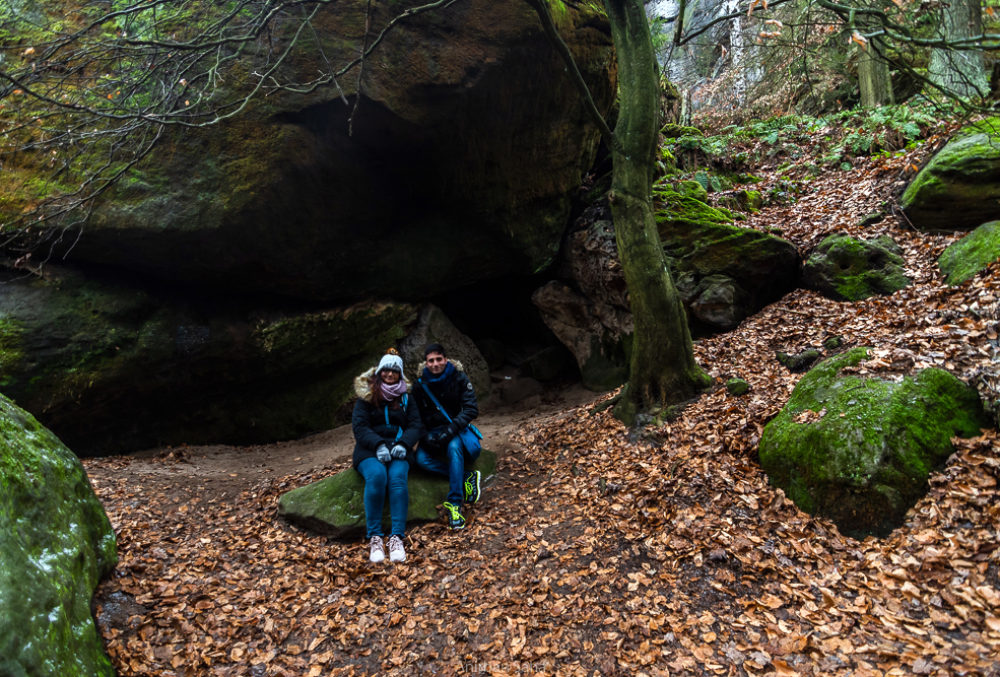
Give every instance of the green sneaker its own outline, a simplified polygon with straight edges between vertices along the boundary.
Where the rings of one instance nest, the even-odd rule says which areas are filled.
[[[453,530],[459,530],[464,528],[466,524],[466,520],[461,513],[459,507],[449,502],[444,502],[443,505],[447,513],[448,526]]]
[[[480,482],[481,480],[481,472],[477,470],[469,473],[464,482],[464,499],[465,503],[474,504],[480,500],[481,494]]]

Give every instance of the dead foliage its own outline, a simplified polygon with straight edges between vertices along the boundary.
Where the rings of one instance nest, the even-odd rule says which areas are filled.
[[[845,346],[872,345],[876,354],[860,368],[874,375],[896,374],[931,365],[946,368],[978,386],[986,399],[997,401],[998,265],[958,288],[945,286],[934,259],[957,235],[918,234],[893,214],[875,225],[860,226],[861,217],[889,202],[912,157],[868,159],[851,171],[825,174],[793,206],[768,208],[748,221],[750,227],[779,230],[805,252],[832,231],[868,237],[887,232],[903,247],[913,286],[893,295],[855,303],[833,302],[803,289],[790,294],[730,332],[698,342],[697,356],[719,385],[662,428],[629,433],[606,412],[582,406],[524,425],[464,532],[452,533],[435,523],[411,530],[406,564],[370,566],[363,543],[339,543],[292,528],[276,519],[276,500],[282,492],[340,470],[340,465],[282,478],[253,475],[222,484],[172,481],[170,468],[188,460],[162,457],[160,474],[140,473],[129,458],[89,459],[85,464],[120,536],[121,564],[98,593],[100,627],[119,675],[537,674],[584,675],[996,675],[1000,643],[1000,511],[996,430],[956,444],[957,450],[900,529],[884,540],[844,538],[830,522],[803,514],[766,480],[754,457],[762,429],[786,401],[798,378],[775,361],[775,350],[798,351],[841,336]],[[721,386],[730,375],[747,379],[751,392],[735,398]]]

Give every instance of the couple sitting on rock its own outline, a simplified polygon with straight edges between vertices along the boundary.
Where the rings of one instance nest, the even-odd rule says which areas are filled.
[[[404,535],[409,501],[408,472],[411,463],[420,469],[449,477],[449,491],[444,505],[450,529],[463,529],[466,522],[461,510],[463,503],[475,503],[480,499],[480,471],[466,472],[465,468],[476,460],[480,452],[479,442],[468,439],[464,442],[461,434],[478,414],[476,395],[468,375],[446,357],[444,347],[432,342],[425,349],[426,364],[416,386],[408,394],[408,385],[403,375],[403,360],[393,348],[384,355],[366,383],[366,393],[358,399],[353,412],[352,427],[356,442],[352,465],[363,477],[366,532],[370,545],[370,561],[378,563],[385,559],[382,518],[387,495],[391,518],[391,533],[388,543],[390,562],[405,561]]]

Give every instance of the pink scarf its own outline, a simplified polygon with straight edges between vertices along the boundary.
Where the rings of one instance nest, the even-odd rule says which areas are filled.
[[[405,394],[407,390],[407,383],[401,378],[395,385],[389,385],[380,381],[379,386],[380,393],[385,401],[389,402]]]

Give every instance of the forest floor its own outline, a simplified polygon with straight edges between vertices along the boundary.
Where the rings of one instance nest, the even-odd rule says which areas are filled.
[[[875,348],[862,372],[890,376],[928,366],[946,367],[995,401],[1000,323],[1000,263],[960,287],[947,287],[935,259],[958,235],[920,234],[894,214],[873,225],[860,225],[865,216],[884,208],[926,154],[926,147],[909,155],[858,159],[850,171],[829,171],[812,180],[794,204],[768,206],[743,225],[779,231],[805,253],[835,230],[866,238],[887,232],[901,245],[913,285],[900,292],[855,303],[834,302],[808,290],[795,290],[729,332],[697,341],[696,356],[716,380],[716,387],[663,427],[632,433],[596,405],[608,398],[574,388],[525,409],[487,411],[482,420],[488,446],[498,451],[498,472],[462,532],[449,532],[440,522],[416,526],[407,535],[408,560],[402,565],[370,565],[362,541],[338,542],[294,528],[276,516],[279,495],[349,466],[350,429],[342,428],[295,442],[253,447],[182,447],[84,462],[119,536],[120,563],[96,595],[99,627],[119,675],[136,675],[537,674],[581,675],[1000,675],[1000,460],[995,429],[956,443],[956,452],[931,480],[929,493],[909,512],[905,524],[884,539],[845,537],[827,520],[806,515],[769,484],[755,457],[761,430],[786,402],[798,378],[775,361],[775,350],[796,353],[838,335],[849,345]],[[721,386],[730,375],[747,379],[752,390],[737,398]],[[778,180],[775,168],[761,167],[764,185]]]

